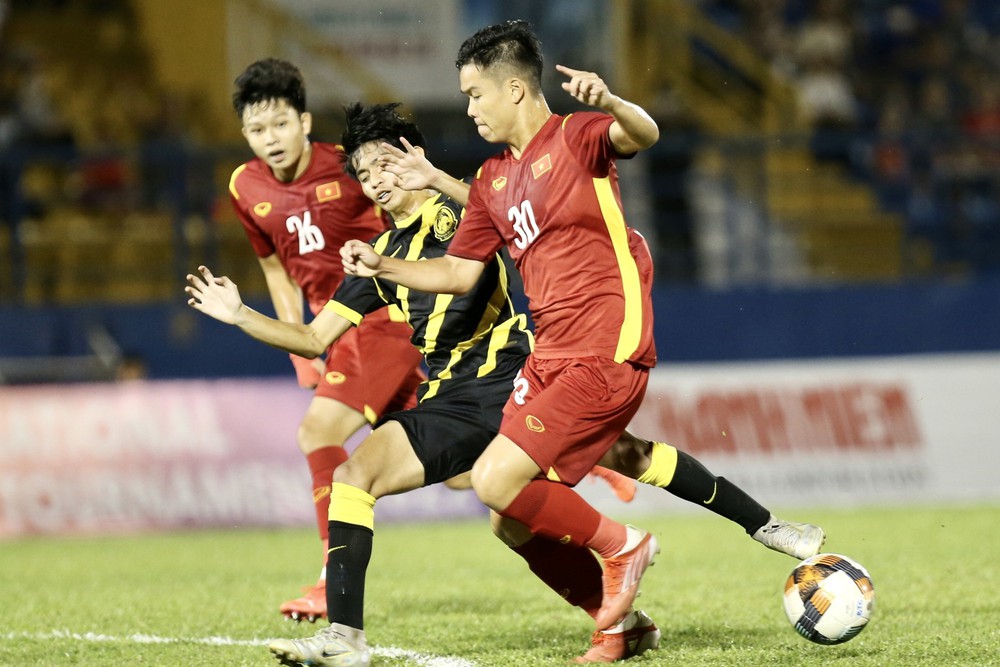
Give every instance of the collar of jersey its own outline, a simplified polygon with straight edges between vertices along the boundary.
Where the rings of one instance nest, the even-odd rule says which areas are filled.
[[[397,229],[406,228],[412,226],[415,222],[424,218],[424,214],[428,208],[434,206],[440,197],[439,195],[429,197],[413,214],[402,220],[394,220],[394,224]],[[429,224],[434,223],[432,218]]]

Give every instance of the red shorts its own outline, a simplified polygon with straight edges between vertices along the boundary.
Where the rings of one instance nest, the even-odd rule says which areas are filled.
[[[333,344],[327,355],[325,372],[314,395],[337,400],[362,413],[372,424],[385,413],[412,408],[417,405],[416,390],[427,377],[421,369],[422,355],[410,341],[412,330],[408,324],[390,320],[387,307],[366,315],[359,326],[347,332]]]
[[[597,357],[562,359],[539,359],[531,355],[514,382],[514,390],[506,404],[500,433],[508,437],[533,459],[548,478],[573,486],[587,474],[625,430],[643,400],[648,380],[648,368]]]

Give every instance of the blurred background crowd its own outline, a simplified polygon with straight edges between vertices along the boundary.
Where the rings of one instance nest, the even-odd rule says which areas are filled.
[[[425,130],[434,161],[457,175],[469,174],[492,149],[475,136],[447,58],[466,34],[489,22],[519,16],[536,24],[548,62],[600,71],[616,91],[646,107],[662,125],[660,144],[621,167],[626,210],[653,247],[659,284],[705,290],[766,289],[988,278],[1000,268],[1000,4],[992,0],[515,0],[440,0],[423,6],[446,12],[454,21],[419,27],[430,35],[425,49],[443,51],[444,66],[427,66],[427,82],[442,82],[447,92],[421,96],[377,73],[378,52],[396,53],[420,37],[405,2],[382,0],[371,5],[398,31],[366,50],[336,42],[339,20],[361,20],[352,3],[305,0],[182,0],[0,0],[0,298],[9,327],[0,330],[0,358],[21,354],[11,317],[28,318],[30,310],[104,304],[179,304],[183,275],[203,261],[232,276],[250,299],[267,295],[261,273],[229,205],[226,185],[232,169],[250,156],[228,103],[233,75],[261,54],[287,57],[305,67],[318,139],[337,141],[341,105],[356,98],[401,100]],[[572,110],[553,71],[545,82],[555,112]],[[353,83],[341,85],[321,78],[332,71],[348,72]],[[249,44],[273,46],[252,54]]]
[[[717,22],[743,38],[796,88],[803,118],[814,135],[811,146],[819,158],[841,162],[849,174],[874,188],[882,209],[902,216],[908,239],[926,241],[933,265],[943,269],[994,270],[1000,262],[997,191],[1000,162],[1000,4],[986,0],[871,0],[723,1],[705,1],[701,6]]]

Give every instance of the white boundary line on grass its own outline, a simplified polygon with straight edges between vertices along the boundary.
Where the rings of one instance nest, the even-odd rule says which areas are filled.
[[[84,633],[77,633],[66,630],[57,630],[46,633],[2,633],[0,637],[9,640],[23,639],[40,640],[65,639],[84,642],[154,644],[200,644],[218,646],[265,646],[272,640],[268,639],[237,639],[219,636],[203,637],[165,637],[143,634],[133,634],[125,636],[108,635],[90,632]],[[462,658],[447,656],[434,656],[394,647],[372,647],[371,651],[374,655],[386,658],[407,659],[422,667],[476,667],[476,663]]]

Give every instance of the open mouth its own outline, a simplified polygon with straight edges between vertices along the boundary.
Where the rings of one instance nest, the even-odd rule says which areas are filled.
[[[392,195],[392,191],[383,191],[377,194],[376,201],[380,204],[384,204],[390,199]]]
[[[282,162],[285,157],[285,151],[275,151],[268,154],[268,158],[273,162]]]

